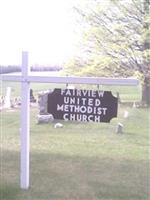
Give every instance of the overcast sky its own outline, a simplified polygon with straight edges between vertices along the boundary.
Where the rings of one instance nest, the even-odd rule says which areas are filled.
[[[30,60],[30,64],[60,64],[74,54],[74,48],[75,34],[73,34],[73,26],[70,9],[72,0],[0,0],[0,65],[15,64],[21,64],[21,52],[24,50],[29,51]]]

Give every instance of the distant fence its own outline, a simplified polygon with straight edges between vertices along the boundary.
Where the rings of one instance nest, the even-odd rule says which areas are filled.
[[[38,71],[36,72],[41,71],[59,71],[63,68],[59,66],[31,66],[31,71]],[[0,74],[4,74],[16,72],[21,72],[21,66],[13,66],[7,65],[9,66],[0,66]]]

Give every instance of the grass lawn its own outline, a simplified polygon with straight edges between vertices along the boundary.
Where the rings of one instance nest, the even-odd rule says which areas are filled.
[[[1,111],[1,118],[1,187],[1,200],[149,200],[150,196],[150,178],[149,174],[150,170],[149,138],[150,130],[149,123],[150,109],[141,109],[122,106],[119,105],[119,109],[118,118],[112,120],[110,124],[100,123],[81,123],[73,122],[63,123],[64,127],[60,129],[55,129],[54,124],[36,125],[36,117],[38,112],[37,108],[31,108],[31,120],[30,161],[30,190],[24,191],[19,188],[20,164],[20,137],[19,133],[20,113],[19,109],[14,111]],[[119,121],[124,124],[124,134],[115,134],[116,125]],[[122,117],[125,110],[129,110],[129,116],[126,120]]]
[[[20,190],[20,137],[19,133],[20,123],[20,109],[4,111],[0,112],[1,120],[1,158],[0,163],[1,167],[0,190],[0,200],[149,200],[150,194],[150,178],[149,174],[150,168],[149,139],[150,129],[149,125],[150,115],[150,109],[141,109],[128,107],[124,105],[119,105],[119,109],[118,118],[112,120],[110,124],[100,123],[92,123],[62,122],[65,126],[61,129],[55,129],[54,124],[36,125],[37,120],[38,108],[31,108],[31,127],[30,150],[30,188],[26,191]],[[141,87],[109,87],[104,86],[99,89],[113,91],[113,95],[119,92],[122,101],[140,101],[141,97]],[[18,83],[4,82],[1,88],[0,95],[4,95],[8,86],[12,87],[12,97],[20,96],[20,86]],[[35,96],[37,97],[37,92],[45,89],[66,87],[65,85],[47,84],[37,84],[30,84]],[[119,121],[124,124],[124,134],[115,134],[116,126]],[[124,120],[123,115],[125,110],[129,111],[129,117]],[[97,89],[97,86],[89,86],[88,89]],[[76,88],[81,88],[81,85],[77,85]]]

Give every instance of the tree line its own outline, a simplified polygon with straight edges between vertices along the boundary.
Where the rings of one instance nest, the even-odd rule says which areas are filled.
[[[31,66],[31,71],[37,72],[40,71],[58,71],[62,69],[62,67],[60,66],[41,66],[37,65],[39,66],[34,65],[36,66]],[[13,66],[9,65],[7,66],[0,66],[0,74],[8,73],[21,72],[21,66]]]

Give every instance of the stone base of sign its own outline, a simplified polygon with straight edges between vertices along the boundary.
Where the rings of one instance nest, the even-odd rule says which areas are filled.
[[[40,115],[36,116],[38,117],[38,124],[45,123],[50,123],[54,121],[53,115],[49,114],[50,115]]]

